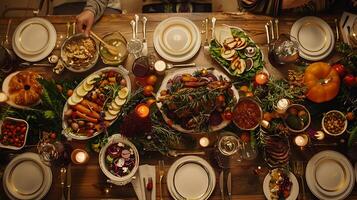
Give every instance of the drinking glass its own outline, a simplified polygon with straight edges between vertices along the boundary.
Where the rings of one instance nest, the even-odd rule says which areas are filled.
[[[127,44],[127,49],[129,53],[133,54],[133,55],[135,59],[136,59],[143,55],[142,54],[143,44],[141,40],[134,38],[132,38]]]
[[[47,165],[51,165],[51,163],[59,158],[61,152],[60,151],[60,145],[57,143],[52,143],[47,139],[44,139],[40,140],[37,146],[38,154],[39,154],[42,161]]]
[[[144,56],[143,56],[136,59],[133,64],[132,69],[133,74],[137,77],[144,77],[148,75],[150,71],[150,69],[148,57]]]
[[[215,152],[215,156],[218,164],[221,168],[228,168],[231,166],[232,162],[237,162],[235,161],[241,162],[243,158],[242,155],[242,143],[241,141],[235,134],[231,133],[227,133],[221,136],[216,144]]]
[[[272,47],[272,52],[274,59],[276,63],[281,64],[293,63],[297,61],[299,57],[299,51],[298,49],[299,45],[298,41],[294,37],[287,34],[281,34],[278,39],[273,42]]]

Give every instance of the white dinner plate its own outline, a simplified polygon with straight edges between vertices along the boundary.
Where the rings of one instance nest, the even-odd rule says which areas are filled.
[[[290,193],[290,195],[285,199],[288,200],[296,200],[299,194],[299,184],[294,174],[290,172],[289,173],[289,177],[292,183],[292,187]],[[268,200],[271,200],[270,194],[269,183],[271,179],[270,173],[268,173],[265,178],[263,182],[263,190],[264,194]]]
[[[52,23],[45,19],[36,17],[35,18],[31,18],[24,21],[15,29],[12,40],[12,45],[13,49],[17,56],[18,56],[24,60],[31,62],[36,62],[41,60],[47,57],[51,53],[54,48],[56,44],[57,36],[56,30]]]
[[[189,52],[192,48],[195,43],[196,37],[197,37],[195,33],[194,27],[188,21],[180,19],[170,20],[166,23],[161,26],[159,26],[159,33],[157,37],[159,38],[159,43],[162,49],[166,52],[172,55],[179,56],[183,55]]]
[[[309,161],[306,167],[306,171],[305,176],[307,184],[311,192],[318,198],[322,200],[336,200],[345,199],[352,191],[355,183],[354,181],[354,176],[353,167],[347,158],[342,154],[335,151],[325,150],[327,151],[322,151],[314,155]],[[330,192],[326,192],[326,188],[331,188],[335,187],[337,182],[338,182],[339,178],[334,177],[334,174],[330,172],[334,169],[338,170],[339,167],[342,167],[346,174],[346,176],[349,181],[347,184],[347,186],[342,192],[338,191],[335,191],[336,195],[335,195]],[[328,165],[319,166],[319,162],[321,159],[334,160],[339,163],[340,166],[331,166],[331,170]],[[317,172],[319,176],[327,176],[325,177],[320,177],[317,181],[316,176]],[[320,189],[317,187],[321,187]],[[327,182],[330,181],[331,183]]]
[[[214,190],[215,184],[216,179],[214,170],[208,162],[202,158],[195,156],[185,156],[175,161],[168,171],[167,178],[167,186],[170,193],[172,197],[176,200],[184,200],[188,199],[193,200],[203,200],[208,199]]]
[[[201,36],[198,28],[191,20],[181,17],[172,17],[163,21],[155,28],[154,35],[154,47],[158,54],[163,58],[171,62],[183,62],[188,60],[192,58],[199,51],[201,44]],[[185,24],[185,26],[181,26],[181,28],[174,27],[169,29],[171,33],[175,32],[174,37],[182,37],[179,39],[172,39],[172,35],[166,33],[167,37],[171,35],[171,39],[165,38],[160,38],[160,34],[164,36],[166,34],[161,34],[167,25],[173,23],[170,21],[176,22],[180,24]],[[175,49],[179,48],[183,52],[188,52],[181,55],[173,55],[165,51],[163,48],[164,44],[167,48],[171,48]],[[178,41],[188,40],[189,36],[184,33],[188,31],[192,33],[192,40],[189,45],[187,49],[186,48],[189,42],[182,42],[186,45],[181,45],[177,47],[174,47],[174,44]],[[187,31],[181,31],[185,29]],[[181,52],[178,53],[181,54]]]
[[[346,169],[343,165],[343,163],[336,159],[332,159],[327,157],[323,157],[316,162],[315,175],[316,187],[320,192],[325,194],[329,196],[335,196],[339,195],[344,192],[347,188],[351,180],[350,177],[346,171]]]
[[[7,195],[10,199],[20,199],[27,200],[38,199],[42,199],[48,192],[51,187],[52,181],[52,173],[50,167],[43,164],[38,154],[27,152],[29,153],[24,153],[14,158],[8,165],[5,170],[3,178],[3,184],[5,191]],[[31,171],[31,173],[28,172]]]
[[[291,36],[295,37],[299,43],[299,53],[302,58],[309,60],[315,61],[323,59],[329,55],[333,49],[335,41],[332,29],[325,21],[321,19],[316,17],[308,16],[309,17],[304,17],[296,21],[293,25],[290,32]]]
[[[166,74],[165,78],[164,78],[160,87],[157,93],[156,99],[158,100],[160,97],[160,91],[165,90],[167,89],[167,85],[168,81],[178,75],[187,73],[190,74],[194,73],[195,71],[205,69],[202,67],[193,67],[189,68],[186,68],[173,70],[168,74]],[[211,131],[217,131],[222,129],[226,127],[231,121],[232,120],[224,120],[218,125],[214,126],[210,126]],[[178,131],[185,133],[194,133],[195,131],[191,129],[185,129],[181,126],[177,124],[173,124],[170,126]],[[214,69],[211,73],[217,77],[223,76],[221,77],[225,79],[225,80],[229,81],[230,79],[227,75],[220,71],[216,69]],[[156,101],[157,106],[160,110],[166,123],[168,123],[171,121],[166,115],[161,108],[162,107],[162,103],[160,101]],[[237,102],[239,99],[239,94],[236,88],[232,85],[231,90],[232,88],[235,98],[236,96]]]

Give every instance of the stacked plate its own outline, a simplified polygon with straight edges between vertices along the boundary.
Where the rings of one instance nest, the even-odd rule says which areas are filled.
[[[165,59],[172,62],[182,62],[186,61],[190,59],[199,51],[201,44],[201,36],[199,30],[195,24],[191,21],[185,18],[181,17],[171,17],[161,22],[156,28],[154,32],[154,46],[158,54]]]
[[[47,193],[50,190],[52,182],[52,173],[50,168],[42,163],[40,158],[38,154],[32,153],[24,153],[14,158],[8,165],[5,170],[3,177],[3,183],[5,192],[9,198],[13,200],[20,199],[24,200],[37,199],[42,199]]]
[[[215,173],[213,169],[208,162],[201,158],[196,156],[187,156],[179,159],[173,163],[168,172],[167,177],[167,186],[170,193],[172,197],[176,200],[184,200],[188,199],[193,200],[204,200],[209,198],[212,193],[214,189],[216,180]]]
[[[331,28],[325,21],[320,18],[316,17],[308,16],[309,17],[304,17],[300,19],[294,23],[291,29],[290,35],[299,42],[299,55],[306,60],[315,61],[321,60],[327,57],[331,53],[334,48],[335,40],[333,32]]]
[[[48,20],[41,18],[31,18],[26,20],[19,24],[15,31],[13,35],[12,44],[13,49],[17,56],[27,61],[32,62],[36,62],[41,60],[47,57],[51,53],[55,46],[57,37],[55,28]]]
[[[317,198],[325,200],[335,200],[344,199],[352,192],[355,182],[354,176],[355,176],[353,167],[347,158],[343,155],[337,152],[333,151],[322,151],[312,157],[309,161],[306,168],[306,180],[307,184],[311,191]]]

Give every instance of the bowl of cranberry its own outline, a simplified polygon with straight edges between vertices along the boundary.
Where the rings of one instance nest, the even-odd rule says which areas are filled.
[[[25,146],[26,142],[27,135],[29,127],[28,123],[24,120],[10,117],[6,117],[3,121],[0,121],[0,148],[5,148],[15,150],[19,150],[23,148]]]

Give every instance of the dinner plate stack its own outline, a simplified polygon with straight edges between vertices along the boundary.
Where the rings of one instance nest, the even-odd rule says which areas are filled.
[[[13,49],[17,56],[18,56],[24,60],[31,62],[36,62],[41,60],[47,57],[51,53],[55,46],[57,38],[56,31],[53,25],[48,20],[41,18],[31,18],[26,20],[19,24],[14,32],[12,41],[12,45]]]
[[[344,199],[352,192],[355,182],[354,175],[355,177],[353,166],[345,156],[337,152],[326,150],[318,153],[311,158],[308,163],[306,169],[306,180],[307,184],[311,191],[317,198],[325,200],[335,200]]]
[[[292,26],[290,34],[293,38],[297,40],[299,44],[299,55],[306,60],[315,61],[321,60],[327,57],[331,53],[334,48],[335,40],[333,32],[331,28],[325,21],[320,18],[316,17],[308,16],[309,17],[304,17],[296,21]]]
[[[168,172],[167,177],[167,186],[170,193],[172,197],[176,200],[188,200],[186,199],[195,200],[204,200],[209,198],[213,191],[215,186],[216,179],[214,170],[208,162],[201,158],[196,156],[187,156],[179,159],[173,163]]]
[[[161,22],[156,28],[154,32],[154,46],[158,54],[163,58],[169,61],[174,62],[182,62],[186,61],[190,59],[199,51],[201,44],[201,36],[198,28],[192,21],[182,17],[171,17]]]
[[[3,184],[5,192],[10,199],[15,200],[19,199],[26,200],[37,199],[41,199],[47,194],[51,187],[52,181],[52,173],[51,168],[43,164],[38,154],[32,153],[24,153],[14,158],[8,165],[5,170],[3,177]]]

